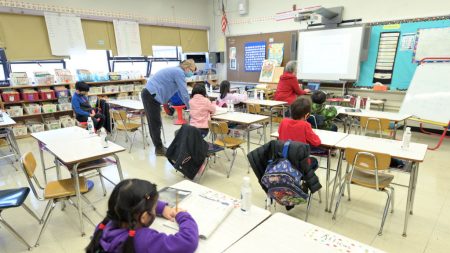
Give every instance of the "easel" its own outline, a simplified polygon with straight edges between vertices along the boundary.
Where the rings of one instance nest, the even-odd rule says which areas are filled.
[[[263,88],[255,87],[255,90],[259,90],[263,92],[266,96],[266,98],[269,98],[270,94],[273,94],[276,89],[279,82],[281,76],[284,72],[284,67],[275,67],[274,72],[272,79],[272,81],[268,82],[264,82],[260,80],[262,79],[259,80],[262,85],[265,85],[265,88]]]

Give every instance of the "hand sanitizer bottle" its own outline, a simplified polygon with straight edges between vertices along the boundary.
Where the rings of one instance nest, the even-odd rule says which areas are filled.
[[[100,137],[102,145],[104,148],[108,148],[109,146],[109,144],[107,138],[107,134],[105,128],[102,127],[100,130]]]
[[[209,86],[209,92],[212,93],[213,93],[213,87],[211,83]]]
[[[90,135],[93,135],[95,132],[92,118],[90,117],[88,117],[87,124],[87,129]]]
[[[245,212],[251,211],[250,210],[252,203],[251,196],[252,198],[252,191],[250,183],[250,178],[246,176],[246,177],[243,178],[243,183],[241,189],[241,210]]]
[[[359,95],[356,99],[355,109],[360,109],[361,98]]]
[[[411,129],[410,127],[406,127],[406,129],[403,135],[402,146],[401,148],[404,150],[408,150],[409,148],[409,146],[411,138]]]
[[[264,91],[261,91],[260,96],[260,100],[264,100]]]
[[[254,94],[254,98],[256,101],[258,94],[257,96],[258,92],[255,88],[253,94]]]

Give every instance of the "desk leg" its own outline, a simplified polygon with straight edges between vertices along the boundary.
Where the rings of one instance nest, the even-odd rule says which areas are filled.
[[[416,167],[415,161],[413,164],[412,162],[411,168],[410,179],[408,187],[407,201],[405,211],[405,217],[404,224],[403,237],[406,237],[407,235],[407,229],[409,216],[412,210],[413,193],[414,183],[416,175]]]
[[[73,166],[72,171],[74,177],[75,183],[76,197],[78,213],[80,223],[81,235],[82,236],[84,236],[85,235],[82,210],[81,194],[79,182],[78,167],[79,163]]]
[[[327,164],[326,179],[326,194],[325,211],[327,212],[331,212],[331,207],[330,209],[328,205],[329,195],[329,188],[330,184],[329,180],[330,180],[331,167],[330,163],[331,157],[331,149],[328,150],[327,160]]]
[[[45,184],[47,184],[47,180],[46,169],[45,164],[43,151],[44,145],[44,144],[40,142],[38,143],[40,156],[41,164],[43,172],[44,180]]]
[[[142,135],[143,141],[144,151],[145,149],[145,148],[147,144],[146,136],[145,132],[145,128],[144,123],[143,115],[141,112],[140,117],[141,121]]]
[[[16,157],[16,161],[18,161],[20,159],[21,155],[20,150],[15,137],[13,131],[11,129],[7,129],[7,135],[9,140],[12,145],[12,147],[14,151]]]
[[[415,163],[411,165],[414,166],[415,166],[415,171],[414,176],[415,174],[414,181],[412,191],[411,201],[410,212],[411,216],[413,213],[413,209],[415,197],[416,190],[417,186],[417,182],[419,171],[419,164],[417,163]]]
[[[249,124],[246,129],[247,135],[247,155],[250,151],[250,128],[249,130],[250,126]],[[265,129],[264,127],[264,131],[265,133]]]
[[[267,143],[267,139],[266,136],[267,136],[266,132],[267,124],[263,123],[263,133],[264,137],[263,135],[264,140],[264,144]]]
[[[119,157],[115,154],[113,154],[113,156],[116,162],[116,164],[118,171],[120,181],[122,181],[124,179],[123,176],[122,170]]]
[[[328,212],[331,213],[332,206],[334,201],[336,187],[336,183],[339,177],[339,183],[340,185],[341,177],[342,163],[344,150],[342,148],[339,153],[339,156],[338,163],[335,176],[332,190],[332,194],[329,205],[329,209]]]
[[[393,138],[395,141],[396,137],[397,129],[398,125],[397,122],[394,122],[394,129]]]

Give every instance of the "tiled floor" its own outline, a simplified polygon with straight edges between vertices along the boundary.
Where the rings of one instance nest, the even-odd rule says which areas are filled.
[[[408,237],[404,238],[402,235],[407,189],[396,186],[395,212],[388,215],[383,236],[377,236],[386,194],[352,185],[352,199],[349,203],[344,197],[335,222],[331,218],[331,214],[324,212],[324,203],[320,204],[317,200],[313,201],[309,222],[331,230],[389,252],[450,252],[450,143],[448,138],[438,151],[428,151],[425,161],[420,167],[414,213],[410,218]],[[55,210],[47,229],[41,239],[40,247],[33,248],[33,252],[81,252],[88,243],[93,227],[86,222],[84,223],[89,235],[80,237],[79,226],[75,209],[69,207],[63,212],[59,207]],[[143,150],[139,137],[131,154],[124,152],[119,154],[126,178],[142,178],[157,183],[160,188],[183,180],[182,176],[174,170],[165,158],[153,156],[153,147]],[[228,163],[223,157],[207,172],[199,183],[238,198],[243,175],[247,175],[247,164],[242,154],[238,154],[236,164],[228,180],[225,173]],[[28,242],[34,244],[41,226],[21,208],[3,212],[3,217],[18,230]],[[4,189],[28,185],[22,171],[16,171],[14,167],[4,161],[0,161],[0,189]],[[1,226],[0,231],[0,252],[10,253],[15,252],[27,252],[24,246]],[[95,189],[86,195],[89,199],[96,200],[95,205],[101,213],[105,213],[107,198],[102,196],[100,187],[97,183]],[[263,207],[264,203],[264,194],[251,171],[254,204]],[[18,140],[22,152],[32,151],[38,159],[37,143],[31,138]],[[46,205],[30,194],[26,202],[40,215]],[[300,219],[304,219],[306,206],[299,206],[288,212],[283,208],[278,206],[278,210]],[[434,145],[438,138],[416,133],[413,133],[413,141]],[[177,129],[169,118],[165,118],[166,134],[170,143],[173,138],[173,131]],[[396,174],[395,182],[407,183],[409,176],[405,174]],[[118,178],[114,168],[109,168],[104,171],[114,179]],[[96,223],[102,218],[92,212],[88,214]],[[325,180],[325,171],[320,169],[318,173],[323,184]],[[119,137],[117,143],[126,145],[124,139]],[[47,154],[46,159],[49,165],[52,158]],[[107,184],[109,193],[113,186]],[[54,172],[50,172],[50,176],[55,177]],[[332,164],[335,166],[336,158]]]

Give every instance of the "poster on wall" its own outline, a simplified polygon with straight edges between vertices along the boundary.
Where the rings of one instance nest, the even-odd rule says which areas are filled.
[[[268,49],[268,60],[274,61],[275,62],[275,66],[281,66],[283,58],[284,52],[284,43],[270,43]]]
[[[261,82],[272,82],[273,80],[274,73],[275,71],[276,61],[268,60],[264,60],[263,62],[259,80]]]
[[[229,52],[230,67],[229,65],[230,70],[235,70],[237,69],[236,58],[236,47],[230,47],[229,50],[230,54]]]
[[[261,70],[262,64],[265,59],[266,45],[265,41],[261,41],[257,42],[251,42],[245,43],[244,48],[244,66],[245,72],[260,72]]]
[[[414,33],[410,34],[403,34],[401,37],[401,41],[400,50],[402,51],[413,50],[415,45],[416,35],[417,34]]]

